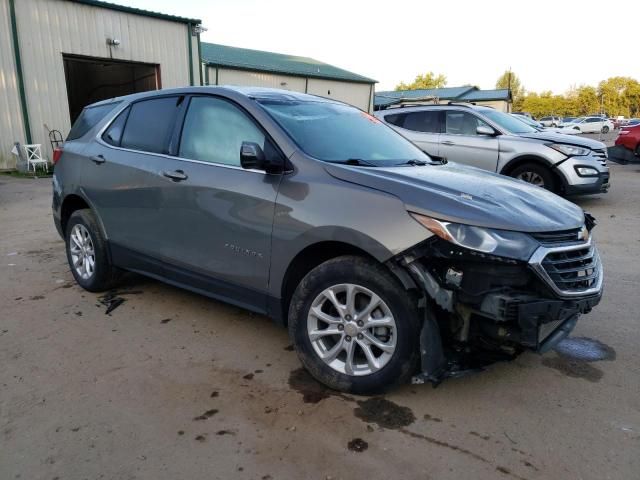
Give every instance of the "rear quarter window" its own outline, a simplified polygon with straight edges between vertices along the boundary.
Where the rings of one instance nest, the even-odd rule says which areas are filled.
[[[74,140],[82,137],[83,136],[96,125],[121,102],[114,102],[104,105],[85,107],[73,125],[68,135],[66,140]]]

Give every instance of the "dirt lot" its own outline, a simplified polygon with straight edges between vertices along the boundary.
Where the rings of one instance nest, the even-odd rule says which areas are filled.
[[[640,260],[640,165],[613,165],[611,193],[575,200],[599,219],[596,234],[606,269],[606,295],[600,307],[580,321],[574,334],[583,349],[572,353],[524,354],[513,362],[495,365],[481,374],[446,382],[437,388],[407,385],[377,399],[336,395],[320,387],[303,372],[284,330],[256,315],[150,280],[131,276],[119,296],[127,300],[107,316],[98,295],[85,292],[74,284],[50,216],[50,181],[0,177],[0,479],[284,479],[418,478],[445,479],[640,479]],[[588,362],[579,357],[590,347],[601,360]]]

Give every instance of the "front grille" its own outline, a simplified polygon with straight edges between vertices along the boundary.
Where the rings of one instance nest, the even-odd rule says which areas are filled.
[[[580,236],[581,229],[573,229],[569,230],[550,232],[542,232],[532,233],[531,236],[537,240],[542,244],[546,246],[567,243],[576,242],[580,240]]]
[[[608,152],[606,148],[602,149],[596,149],[591,152],[593,152],[593,156],[599,159],[600,163],[604,166],[607,164]]]
[[[599,258],[594,245],[586,245],[582,248],[572,250],[556,251],[552,251],[547,254],[541,263],[542,266],[557,288],[563,292],[578,293],[588,290],[596,286],[599,279],[600,270],[599,265]]]

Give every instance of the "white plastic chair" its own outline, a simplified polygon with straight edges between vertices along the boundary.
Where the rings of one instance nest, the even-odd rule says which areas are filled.
[[[27,169],[29,170],[30,166],[34,166],[33,167],[34,174],[36,171],[36,167],[39,165],[43,165],[47,173],[48,171],[48,160],[41,156],[41,144],[24,144],[23,147],[25,151],[27,158]]]

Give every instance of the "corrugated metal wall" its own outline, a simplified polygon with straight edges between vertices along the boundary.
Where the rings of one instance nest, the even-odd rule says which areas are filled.
[[[372,85],[321,79],[310,78],[308,84],[307,93],[335,99],[355,106],[363,110],[368,111],[372,110],[371,105],[373,96]]]
[[[17,83],[15,64],[13,53],[12,33],[10,20],[8,0],[0,0],[0,170],[15,167],[15,158],[9,153],[15,140],[23,141],[24,135]]]
[[[285,89],[300,92],[304,92],[306,83],[305,78],[287,75],[277,74],[265,72],[258,72],[246,71],[224,68],[218,69],[218,84],[222,85],[255,86]],[[210,67],[210,83],[215,83],[215,68]]]
[[[189,35],[188,26],[185,24],[59,0],[20,0],[15,2],[19,39],[28,109],[33,143],[41,143],[50,157],[48,133],[44,126],[59,130],[66,136],[70,128],[69,111],[62,54],[68,54],[160,64],[162,88],[167,88],[190,85],[189,72],[188,39],[192,40],[193,70],[193,84],[199,84],[199,68],[197,38]],[[25,143],[24,135],[14,131],[10,132],[4,129],[0,133],[0,149],[16,140]],[[2,42],[2,75],[13,75],[12,59],[5,60],[11,56],[12,48],[6,49]],[[7,0],[0,0],[2,4],[2,14],[8,16],[0,28],[0,41],[5,42],[5,36],[10,35]],[[107,38],[118,38],[122,44],[110,50],[106,42]],[[0,96],[12,96],[3,92]]]
[[[222,85],[254,86],[279,88],[317,95],[338,100],[355,106],[366,111],[372,111],[373,91],[373,86],[369,84],[299,77],[265,72],[256,72],[225,68],[217,68],[209,66],[209,84],[216,85],[216,69],[217,71],[217,84]]]

